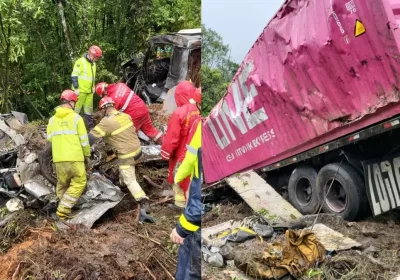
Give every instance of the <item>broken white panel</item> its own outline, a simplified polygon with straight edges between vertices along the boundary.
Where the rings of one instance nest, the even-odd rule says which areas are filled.
[[[98,202],[98,204],[91,206],[93,207],[83,209],[76,212],[73,212],[74,218],[70,219],[65,222],[67,224],[79,224],[84,226],[87,228],[91,228],[96,221],[106,212],[110,209],[114,208],[120,201],[105,201],[103,202]]]
[[[161,146],[159,145],[150,145],[146,146],[142,146],[142,158],[139,160],[142,162],[147,162],[152,161],[161,160]]]
[[[323,224],[318,223],[313,226],[312,231],[318,239],[320,243],[324,246],[327,251],[339,251],[362,247],[362,244],[348,237],[346,237],[342,234],[330,228]],[[311,227],[307,228],[307,229],[311,230]]]
[[[240,226],[240,222],[231,220],[208,228],[202,228],[201,233],[202,238],[203,240],[203,244],[207,246],[221,247],[222,246],[226,243],[226,240],[218,239],[213,238],[214,235],[228,229],[233,228]]]
[[[263,216],[263,218],[267,220],[270,225],[275,226],[288,226],[292,222],[302,217],[302,214],[296,209],[277,192],[264,180],[256,173],[252,169],[250,171],[234,175],[226,179],[226,181],[243,199],[254,211]]]
[[[24,144],[25,144],[25,142],[24,138],[21,134],[17,134],[16,131],[12,130],[4,121],[5,120],[0,120],[0,130],[4,131],[18,146]]]
[[[150,141],[150,139],[147,135],[146,136],[142,130],[138,130],[137,133],[138,137],[143,140],[146,141]]]

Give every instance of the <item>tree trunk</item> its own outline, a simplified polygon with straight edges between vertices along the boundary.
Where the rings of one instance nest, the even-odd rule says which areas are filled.
[[[83,28],[85,39],[84,38],[85,43],[87,43],[89,38],[88,24],[87,15],[87,0],[83,0],[82,3],[82,22]]]
[[[8,23],[7,34],[5,34],[2,16],[0,14],[0,23],[2,31],[6,45],[5,68],[4,83],[4,94],[1,106],[1,112],[6,113],[8,112],[9,108],[9,80],[9,75],[10,61],[9,57],[10,53],[11,45],[10,39],[12,31],[10,22]],[[13,7],[13,2],[11,2],[9,12],[9,18],[11,18],[13,13],[14,5]]]
[[[64,12],[64,8],[62,2],[62,0],[58,0],[58,4],[59,12],[63,29],[66,42],[69,56],[72,62],[73,62],[73,50],[71,42],[68,28]]]

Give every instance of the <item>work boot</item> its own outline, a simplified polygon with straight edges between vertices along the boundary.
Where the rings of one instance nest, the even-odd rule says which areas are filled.
[[[146,213],[150,213],[151,209],[150,208],[150,203],[148,198],[145,197],[143,198],[139,201],[139,203],[141,207],[141,209],[143,209]]]
[[[168,207],[169,208],[175,212],[181,213],[183,212],[185,208],[183,207],[181,207],[175,204],[170,203],[170,204],[167,205]]]

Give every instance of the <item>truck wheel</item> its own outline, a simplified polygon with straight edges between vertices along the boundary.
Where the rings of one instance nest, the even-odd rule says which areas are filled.
[[[323,203],[322,208],[325,213],[336,214],[342,216],[345,220],[352,221],[364,214],[368,203],[363,179],[360,175],[353,167],[346,163],[338,164],[340,163],[332,163],[334,164],[329,164],[323,167],[318,174],[317,179],[317,185],[320,191],[320,201]],[[332,183],[331,189],[329,189]]]
[[[41,171],[41,173],[51,184],[56,185],[57,183],[57,178],[55,170],[55,166],[53,165],[52,154],[52,147],[51,143],[48,143],[38,155],[38,159]]]
[[[292,205],[303,214],[314,214],[317,212],[319,204],[319,193],[316,188],[316,183],[317,173],[315,169],[309,166],[302,166],[295,168],[290,177],[288,188],[289,199]]]

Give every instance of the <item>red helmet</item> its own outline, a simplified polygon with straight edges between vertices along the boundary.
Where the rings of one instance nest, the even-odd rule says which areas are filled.
[[[100,101],[99,104],[99,108],[102,109],[108,107],[114,106],[115,104],[115,103],[111,97],[105,96],[107,97],[103,97]]]
[[[101,83],[96,84],[95,89],[96,94],[97,94],[101,97],[105,90],[108,85],[108,84],[104,82],[99,82]]]
[[[95,45],[94,45],[90,47],[88,51],[88,52],[94,56],[94,57],[99,58],[102,56],[102,50],[100,49],[101,48]]]
[[[71,101],[77,102],[78,98],[76,94],[71,90],[67,89],[68,90],[65,90],[61,93],[60,100]]]

